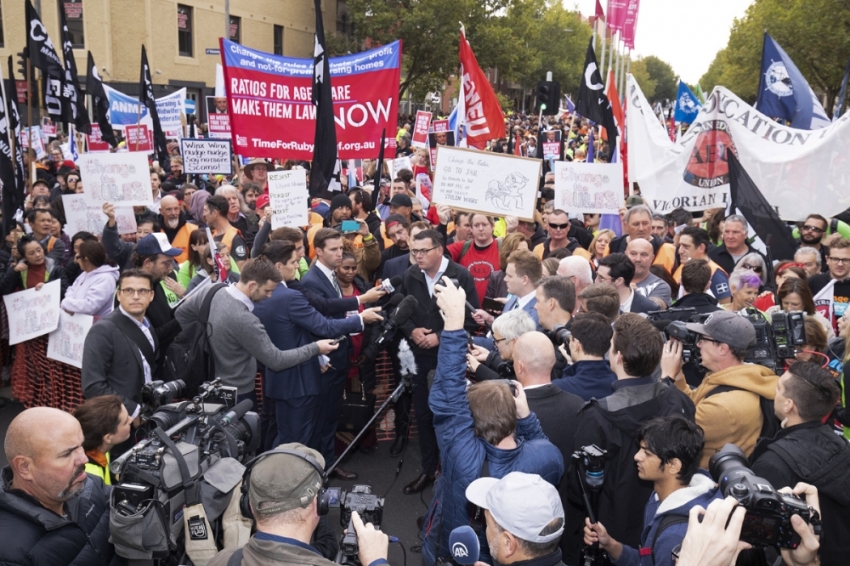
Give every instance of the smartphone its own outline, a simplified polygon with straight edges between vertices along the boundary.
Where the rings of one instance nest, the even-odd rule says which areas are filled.
[[[341,231],[344,233],[358,232],[360,229],[360,222],[353,220],[343,220],[341,227]]]
[[[344,335],[339,337],[332,340],[330,343],[335,345],[340,343],[348,339],[348,335]]]
[[[484,298],[482,304],[482,308],[487,311],[494,311],[500,313],[504,310],[504,304],[500,302],[490,298]]]

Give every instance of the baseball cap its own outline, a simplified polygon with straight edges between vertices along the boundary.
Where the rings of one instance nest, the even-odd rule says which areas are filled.
[[[536,543],[547,543],[558,539],[563,533],[564,510],[557,489],[538,475],[519,472],[512,472],[500,479],[490,477],[480,478],[472,482],[466,489],[466,496],[468,500],[479,507],[489,510],[494,520],[504,529],[523,540]],[[555,532],[541,536],[544,529],[556,518],[562,519],[560,528]]]
[[[298,508],[306,508],[322,487],[323,478],[314,466],[304,459],[295,455],[275,452],[281,449],[298,452],[315,460],[323,469],[326,462],[320,453],[299,443],[289,443],[281,445],[269,452],[253,466],[250,476],[248,493],[251,506],[255,515],[261,516],[274,514]]]
[[[704,323],[690,323],[686,324],[687,329],[699,334],[728,345],[737,350],[744,350],[750,348],[755,344],[756,336],[755,328],[749,320],[733,312],[725,311],[718,311],[711,314]]]
[[[269,196],[265,194],[258,196],[255,206],[256,210],[261,210],[265,207],[269,206],[270,202]]]
[[[179,256],[184,250],[172,247],[169,242],[166,235],[162,233],[153,233],[145,236],[137,242],[136,253],[142,256],[147,256],[160,254],[164,254],[173,257]]]
[[[401,194],[395,194],[390,201],[390,206],[397,206],[412,207],[413,205],[411,198],[407,195]]]
[[[641,205],[646,204],[644,200],[641,196],[637,195],[631,195],[626,198],[625,202],[626,208],[630,208],[637,205]]]

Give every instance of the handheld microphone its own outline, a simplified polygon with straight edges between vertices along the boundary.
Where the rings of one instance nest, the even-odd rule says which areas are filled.
[[[223,415],[219,421],[222,427],[226,427],[244,417],[246,413],[252,409],[254,403],[249,399],[244,399],[244,400],[235,405],[232,409]]]
[[[463,525],[452,530],[449,537],[449,545],[452,557],[457,564],[466,565],[473,565],[479,558],[480,550],[480,546],[478,537],[474,530],[468,525]]]
[[[375,343],[380,348],[387,340],[391,339],[398,327],[404,324],[411,318],[419,304],[417,299],[412,296],[405,296],[398,306],[389,317],[389,319],[384,322],[381,333]]]
[[[387,280],[382,280],[380,288],[385,291],[389,294],[393,293],[398,286],[402,283],[402,276],[395,276]]]

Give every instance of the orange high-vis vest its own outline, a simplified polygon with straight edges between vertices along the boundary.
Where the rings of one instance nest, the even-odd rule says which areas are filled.
[[[197,225],[187,222],[180,228],[171,243],[172,247],[177,248],[182,250],[181,254],[174,259],[180,264],[188,260],[189,255],[190,239],[191,233],[198,229]]]

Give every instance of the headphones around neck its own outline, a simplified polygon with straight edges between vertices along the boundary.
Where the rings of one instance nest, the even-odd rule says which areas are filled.
[[[295,456],[300,458],[310,464],[319,474],[322,482],[322,486],[315,495],[317,502],[317,514],[321,516],[328,514],[329,504],[329,496],[326,487],[327,478],[325,474],[324,469],[316,459],[310,456],[295,450],[278,448],[257,456],[248,462],[242,479],[240,503],[240,511],[243,517],[250,519],[255,519],[250,504],[249,491],[251,471],[258,462],[269,456],[282,454]],[[307,495],[302,495],[301,500],[302,506],[307,504],[313,499]]]

